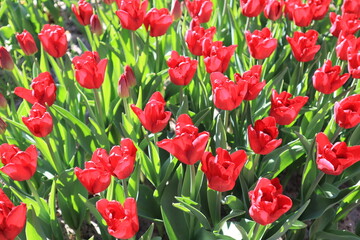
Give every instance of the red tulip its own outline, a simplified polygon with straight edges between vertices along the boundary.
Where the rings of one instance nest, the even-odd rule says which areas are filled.
[[[310,6],[313,10],[313,20],[320,20],[324,18],[327,13],[328,12],[331,1],[332,0],[309,0],[308,2]]]
[[[141,2],[140,0],[118,0],[117,2],[119,9],[116,13],[120,20],[120,22],[123,28],[134,31],[141,27],[142,23],[143,24],[148,4],[148,0],[145,0]]]
[[[16,38],[19,44],[23,51],[26,55],[31,55],[37,52],[38,50],[34,39],[32,35],[26,30],[25,30],[20,34],[16,34]]]
[[[300,0],[286,0],[285,3],[285,7],[284,11],[285,15],[288,19],[292,21],[293,19],[293,14],[295,7],[296,4],[300,4],[303,2]]]
[[[9,52],[2,46],[0,46],[0,68],[11,71],[14,67],[14,63],[12,58]]]
[[[316,45],[316,42],[318,38],[318,32],[314,30],[310,30],[305,33],[299,32],[295,32],[293,38],[286,36],[287,41],[290,43],[292,50],[293,54],[297,61],[302,62],[306,62],[310,61],[314,59],[315,55],[320,49],[320,45]]]
[[[153,133],[156,133],[161,131],[165,128],[169,121],[171,116],[171,112],[169,111],[165,111],[165,101],[160,92],[155,92],[151,97],[145,107],[143,111],[137,107],[133,104],[132,103],[131,107],[133,111],[138,117],[144,128]]]
[[[242,9],[242,14],[246,16],[247,17],[255,17],[259,15],[263,10],[264,9],[266,0],[240,0],[240,6]]]
[[[127,138],[122,140],[121,141],[120,146],[115,146],[110,150],[109,159],[109,163],[111,164],[112,174],[119,179],[124,179],[128,178],[131,174],[133,172],[136,158],[136,154],[137,150],[133,143],[131,139]]]
[[[90,21],[90,28],[92,32],[93,33],[97,35],[101,35],[103,32],[103,28],[101,23],[98,17],[99,16],[95,14],[91,16]]]
[[[341,100],[340,102],[336,102],[334,106],[334,110],[335,120],[336,122],[340,127],[348,129],[348,128],[352,128],[356,126],[360,123],[360,94],[357,94],[350,96]]]
[[[332,25],[330,29],[330,33],[335,37],[339,37],[340,33],[341,31],[345,37],[347,35],[350,34],[355,34],[360,28],[360,19],[354,14],[350,14],[346,13],[343,15],[336,15],[336,13],[332,12],[329,15],[330,21]]]
[[[277,1],[279,0],[268,0],[266,3],[264,10],[264,16],[268,19],[275,21],[281,17],[283,13],[284,3],[284,1],[283,0]]]
[[[348,70],[349,72],[352,76],[354,78],[360,79],[360,52],[357,51],[357,47],[353,47],[350,45],[348,49],[348,56],[347,54],[348,62]]]
[[[118,93],[119,97],[124,98],[125,98],[129,97],[130,93],[130,88],[136,85],[136,79],[133,71],[131,67],[127,65],[127,66],[124,67],[124,72],[120,77],[119,81],[118,82]]]
[[[16,206],[10,200],[3,191],[4,190],[0,189],[0,226],[0,239],[5,240],[14,240],[22,231],[25,225],[26,221],[26,214],[27,208],[25,203],[21,203],[20,205]]]
[[[247,81],[239,81],[235,82],[230,80],[220,72],[213,72],[210,76],[211,83],[212,87],[213,98],[214,104],[217,108],[224,110],[232,110],[236,108],[240,105],[244,98],[247,92],[248,86]]]
[[[266,225],[272,223],[278,219],[282,215],[291,209],[292,205],[292,200],[288,197],[282,194],[283,189],[278,178],[270,180],[266,178],[260,178],[254,190],[249,192],[249,197],[251,201],[251,206],[249,210],[249,214],[254,221],[262,225]]]
[[[273,38],[271,33],[269,29],[265,27],[261,31],[259,30],[255,30],[252,34],[250,31],[246,31],[245,34],[246,41],[249,48],[250,55],[254,58],[257,59],[264,59],[270,56],[275,50],[277,46],[277,39]]]
[[[133,237],[138,232],[139,228],[139,224],[136,203],[135,199],[131,198],[127,198],[123,205],[118,202],[114,200],[109,202],[107,199],[102,199],[96,202],[96,207],[99,212],[105,220],[108,226],[108,231],[110,235],[116,238],[123,239],[128,239]]]
[[[192,120],[187,114],[183,114],[178,117],[175,129],[176,136],[172,139],[166,139],[161,141],[156,144],[176,157],[180,161],[186,164],[192,165],[201,159],[204,153],[209,137],[209,132],[204,132],[198,133],[198,127],[194,126]]]
[[[56,58],[58,58],[64,56],[67,50],[68,44],[67,39],[64,28],[60,26],[56,25],[45,24],[42,29],[38,36],[43,47],[46,52],[50,55]]]
[[[209,39],[212,41],[213,37],[216,32],[216,28],[215,27],[211,27],[208,29],[203,29],[205,28],[199,26],[197,21],[195,20],[196,21],[193,20],[192,22],[194,26],[186,32],[185,39],[186,42],[190,52],[195,55],[197,56],[201,56],[202,54],[202,43],[205,39]]]
[[[313,8],[308,4],[307,4],[298,3],[294,5],[294,10],[292,13],[293,18],[294,22],[296,25],[302,27],[308,27],[313,19]]]
[[[76,79],[81,86],[88,89],[94,89],[100,88],[104,80],[106,67],[107,65],[108,59],[100,59],[99,54],[95,52],[86,51],[85,53],[80,56],[77,56],[73,58],[72,62],[75,68],[75,75]]]
[[[350,74],[346,73],[340,76],[341,70],[340,66],[332,66],[332,64],[331,60],[327,60],[322,67],[316,70],[314,74],[312,79],[314,87],[316,90],[325,94],[330,94],[334,92],[342,86],[343,86],[345,82],[349,79],[350,75]]]
[[[0,146],[0,155],[1,161],[4,166],[0,168],[0,172],[1,171],[6,174],[12,179],[16,181],[20,181],[29,180],[33,176],[36,171],[38,154],[35,145],[30,145],[25,151],[21,151],[19,148],[14,145],[10,145],[5,143]]]
[[[178,0],[173,0],[172,5],[171,12],[170,10],[172,17],[173,15],[173,19],[175,20],[179,19],[182,15],[182,11],[183,3]]]
[[[324,133],[321,132],[316,135],[317,153],[316,162],[318,169],[322,171],[327,174],[334,175],[339,175],[347,168],[359,161],[360,161],[360,146],[356,146],[348,147],[345,142],[338,142],[333,145],[328,138]]]
[[[349,47],[353,47],[352,48],[351,52],[355,52],[357,53],[360,49],[360,38],[356,38],[354,35],[350,34],[345,34],[345,35],[341,32],[338,38],[337,44],[336,47],[336,53],[338,58],[342,60],[348,60],[348,55]]]
[[[189,57],[181,56],[175,51],[172,51],[171,55],[172,56],[168,59],[167,64],[169,68],[169,75],[170,79],[174,84],[183,86],[189,84],[193,77],[196,72],[197,66],[197,60],[191,60]]]
[[[90,19],[93,14],[93,9],[90,3],[89,3],[84,0],[79,0],[78,2],[78,6],[77,6],[74,4],[72,4],[71,8],[76,17],[78,21],[81,25],[85,26],[90,24]]]
[[[45,107],[38,103],[35,103],[32,107],[30,111],[30,116],[28,117],[22,117],[22,119],[23,123],[27,126],[29,130],[34,136],[39,137],[45,137],[52,132],[53,126],[53,121],[51,115],[47,112],[46,111],[46,107]]]
[[[261,78],[262,66],[260,65],[255,65],[248,71],[244,72],[244,73],[241,77],[241,74],[237,73],[234,74],[235,80],[236,82],[243,81],[247,82],[248,83],[247,88],[247,92],[244,98],[244,100],[253,100],[258,96],[260,92],[266,84],[266,82],[264,81],[260,82]]]
[[[210,39],[204,39],[202,43],[202,46],[205,66],[208,73],[216,72],[220,72],[224,73],[227,69],[231,58],[234,53],[237,46],[238,45],[223,46],[223,42],[219,41],[212,42]]]
[[[243,150],[239,150],[231,154],[226,150],[221,148],[216,148],[216,156],[213,156],[211,152],[205,152],[201,160],[202,165],[201,169],[205,174],[207,178],[209,188],[221,192],[229,191],[233,189],[240,173],[243,167],[246,162],[247,158],[246,152]]]
[[[164,35],[172,23],[173,19],[169,12],[169,10],[165,8],[159,9],[153,8],[148,12],[146,14],[144,20],[144,25],[147,30],[151,29],[150,30],[150,36],[155,37],[161,36]]]
[[[20,97],[32,104],[38,103],[45,106],[46,105],[51,106],[54,102],[56,99],[56,86],[52,77],[50,73],[48,72],[44,72],[39,74],[39,76],[33,79],[32,82],[31,86],[32,90],[27,89],[22,87],[16,87],[14,91],[15,94]]]
[[[101,192],[105,190],[110,185],[111,177],[111,166],[109,162],[107,153],[105,149],[98,148],[93,154],[91,160],[85,163],[85,169],[83,170],[77,167],[74,168],[74,171],[77,177],[82,184],[88,191],[89,193],[93,194]]]
[[[212,4],[211,0],[195,0],[191,1],[189,0],[185,0],[185,3],[188,10],[192,18],[197,18],[200,24],[203,23],[205,23],[209,21],[213,10],[213,2]]]
[[[278,129],[276,125],[276,121],[274,117],[269,116],[263,119],[256,121],[254,127],[251,125],[248,126],[248,137],[250,146],[254,153],[264,155],[268,154],[276,148],[281,145],[283,139],[276,139],[279,133]]]
[[[342,12],[342,16],[343,15],[347,13],[353,14],[357,15],[358,18],[360,18],[360,2],[356,0],[344,0],[341,8]]]
[[[270,116],[273,116],[276,120],[276,122],[280,125],[287,125],[291,123],[295,120],[301,109],[307,102],[309,97],[305,96],[298,96],[291,99],[289,99],[293,96],[289,93],[284,91],[280,94],[277,93],[276,90],[273,90],[271,99],[271,103]]]

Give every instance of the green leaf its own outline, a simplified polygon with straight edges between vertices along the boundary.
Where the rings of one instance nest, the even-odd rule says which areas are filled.
[[[245,212],[246,211],[238,210],[234,210],[232,211],[226,216],[222,219],[221,220],[214,228],[215,233],[216,232],[220,231],[220,230],[225,223],[229,220],[233,218],[237,217],[244,214]]]
[[[139,240],[151,240],[151,238],[153,233],[154,227],[154,223],[152,223],[146,232],[141,236]]]
[[[316,234],[316,239],[321,240],[335,239],[338,240],[360,240],[360,237],[348,231],[342,230],[326,230],[328,231],[323,231]]]

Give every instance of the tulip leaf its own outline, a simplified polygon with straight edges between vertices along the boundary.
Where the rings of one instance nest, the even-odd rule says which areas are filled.
[[[152,236],[154,228],[154,223],[152,223],[146,232],[141,236],[139,240],[151,240],[152,238]]]
[[[348,231],[342,230],[326,230],[328,231],[323,231],[316,234],[316,239],[323,240],[331,239],[342,240],[360,240],[360,237],[357,235]]]
[[[244,214],[245,212],[246,211],[238,210],[232,210],[229,214],[222,219],[221,220],[214,228],[215,233],[216,232],[219,232],[222,227],[227,221],[231,219],[239,216]]]
[[[37,218],[37,217],[34,210],[30,207],[28,206],[27,214],[27,218],[25,231],[27,239],[38,240],[47,239],[47,238],[42,228],[43,224],[39,223],[39,218]]]
[[[175,206],[180,206],[185,209],[189,210],[184,212],[191,213],[191,215],[195,216],[205,229],[210,230],[211,228],[210,224],[205,215],[198,209],[194,206],[198,206],[199,204],[193,201],[186,197],[176,197],[174,198],[180,202],[180,203],[181,204],[177,205],[172,204]]]

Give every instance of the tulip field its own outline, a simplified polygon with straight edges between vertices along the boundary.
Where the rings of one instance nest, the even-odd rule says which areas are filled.
[[[0,240],[81,240],[139,239],[144,240],[276,240],[280,239],[303,240],[360,240],[360,0],[62,0],[0,0]]]

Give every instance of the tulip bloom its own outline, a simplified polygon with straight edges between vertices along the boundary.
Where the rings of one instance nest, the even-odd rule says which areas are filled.
[[[281,145],[283,139],[276,139],[279,133],[278,129],[276,125],[276,121],[274,117],[269,116],[263,119],[256,121],[254,127],[251,125],[248,126],[248,137],[250,146],[254,153],[264,155],[268,154],[276,148]]]
[[[185,3],[188,10],[192,18],[197,18],[200,24],[203,23],[205,23],[209,21],[212,13],[213,7],[213,2],[212,4],[211,0],[195,0],[191,1],[189,0],[185,0]]]
[[[27,126],[29,130],[34,136],[39,137],[45,137],[52,132],[53,126],[53,121],[51,115],[47,112],[46,111],[46,107],[45,107],[38,103],[35,103],[32,107],[30,111],[30,116],[28,117],[22,117],[22,119],[23,123]]]
[[[139,228],[139,224],[137,211],[136,202],[134,198],[127,198],[123,205],[118,202],[114,200],[109,202],[107,199],[102,199],[96,202],[96,207],[99,212],[105,220],[108,226],[108,231],[110,235],[116,238],[123,239],[127,239],[131,238],[138,232]]]
[[[266,3],[264,10],[264,16],[268,19],[275,21],[281,17],[283,13],[284,3],[284,1],[283,0],[277,1],[279,0],[268,0]]]
[[[245,34],[246,41],[249,48],[250,55],[254,58],[257,59],[264,59],[270,56],[275,50],[277,46],[277,39],[273,38],[271,33],[269,29],[268,28],[264,28],[260,31],[261,30],[255,30],[252,34],[250,31],[246,31]]]
[[[214,27],[210,27],[209,29],[205,29],[199,25],[196,21],[192,20],[192,22],[196,26],[194,26],[186,32],[185,39],[187,45],[189,49],[189,50],[193,55],[200,56],[202,55],[202,43],[204,39],[208,39],[212,41],[213,37],[216,32],[216,28]]]
[[[134,31],[141,27],[142,23],[143,24],[146,11],[148,4],[148,0],[145,0],[141,2],[140,0],[118,0],[117,5],[118,3],[119,10],[116,11],[116,15],[119,17],[121,25],[123,28]]]
[[[89,3],[84,0],[79,0],[78,2],[78,6],[77,6],[74,4],[72,4],[71,9],[75,15],[78,21],[81,25],[85,26],[90,24],[90,19],[93,14],[93,9],[90,3]]]
[[[317,151],[316,162],[318,169],[322,171],[326,174],[335,175],[339,175],[347,168],[359,161],[360,161],[360,146],[356,146],[348,147],[345,142],[338,142],[334,144],[331,143],[328,138],[324,133],[321,132],[316,135]]]
[[[11,71],[14,67],[14,63],[12,58],[9,52],[2,46],[0,46],[0,68]]]
[[[97,35],[101,35],[103,32],[103,28],[100,21],[98,17],[99,16],[95,14],[91,16],[90,21],[90,28],[92,32],[93,33]]]
[[[211,73],[210,77],[212,88],[213,97],[214,105],[218,108],[224,110],[232,110],[236,108],[240,105],[244,98],[247,92],[248,86],[247,81],[239,81],[235,82],[230,80],[220,72]]]
[[[341,69],[340,66],[332,66],[332,64],[331,60],[327,60],[322,67],[316,70],[314,74],[312,79],[314,87],[316,90],[325,94],[330,94],[334,92],[338,89],[345,84],[345,82],[349,79],[350,75],[349,73],[346,73],[340,76]]]
[[[146,14],[144,20],[144,24],[145,28],[149,31],[150,29],[150,36],[155,37],[161,36],[164,35],[172,23],[173,19],[169,12],[169,10],[165,8],[159,9],[153,8],[148,12]]]
[[[203,44],[202,46],[205,66],[208,73],[216,72],[220,72],[224,73],[227,69],[231,58],[234,53],[237,46],[238,45],[223,46],[223,42],[219,41],[212,42],[210,39],[204,39],[202,43]]]
[[[129,97],[130,93],[130,88],[136,85],[136,79],[133,71],[131,67],[127,65],[127,66],[124,67],[124,72],[120,77],[119,81],[118,82],[118,93],[119,97],[124,98],[125,98]]]
[[[27,208],[25,203],[21,203],[20,205],[16,206],[10,200],[3,191],[4,190],[0,189],[0,220],[1,218],[0,225],[0,239],[5,240],[14,240],[22,231],[25,225],[26,221],[26,214]]]
[[[112,170],[111,170],[113,175],[119,179],[124,179],[128,178],[131,174],[133,172],[136,158],[136,154],[137,150],[131,139],[127,138],[126,138],[122,140],[121,139],[120,146],[115,146],[110,150],[109,161]]]
[[[249,214],[254,221],[262,225],[266,225],[272,223],[278,219],[282,215],[291,209],[292,205],[292,200],[288,197],[282,194],[283,189],[278,178],[270,180],[266,178],[260,178],[257,183],[255,189],[249,192],[249,197],[251,201],[251,206],[249,210]]]
[[[348,129],[348,128],[352,128],[356,126],[360,123],[360,94],[357,94],[350,96],[341,100],[340,102],[336,102],[334,108],[335,121],[340,127]]]
[[[4,166],[0,168],[0,172],[1,171],[6,174],[12,179],[16,181],[20,181],[29,180],[33,176],[36,171],[38,154],[35,145],[30,145],[25,151],[21,151],[19,148],[14,145],[10,145],[5,143],[0,146],[0,157],[1,161]]]
[[[318,38],[318,32],[314,30],[310,30],[305,33],[300,32],[296,32],[295,31],[293,39],[286,35],[287,42],[288,41],[291,46],[293,54],[297,61],[302,62],[306,62],[310,61],[314,59],[316,53],[320,50],[321,46],[320,45],[316,45],[316,42]]]
[[[360,49],[360,38],[356,38],[354,35],[350,34],[346,35],[341,32],[338,38],[337,44],[336,47],[336,52],[337,56],[339,59],[347,61],[348,59],[348,54],[354,53],[355,52],[357,53]],[[352,48],[350,52],[349,50],[350,46]]]
[[[311,8],[312,8],[313,14],[313,20],[320,20],[324,18],[327,13],[328,12],[331,1],[332,0],[309,0],[308,2]]]
[[[349,0],[344,0],[342,6],[341,5],[342,15],[343,15],[347,13],[353,14],[357,15],[358,18],[360,18],[360,3],[359,1]]]
[[[291,123],[295,120],[301,109],[307,102],[309,97],[305,96],[298,96],[291,99],[289,99],[293,96],[291,94],[284,91],[280,94],[277,93],[276,90],[273,90],[271,99],[271,103],[270,116],[273,116],[276,120],[276,122],[280,125],[287,125]]]
[[[349,72],[352,76],[354,78],[360,79],[360,54],[357,50],[356,52],[357,49],[350,46],[348,49],[348,70]]]
[[[45,106],[46,105],[51,106],[54,102],[56,99],[56,86],[52,77],[50,73],[48,72],[44,72],[39,74],[39,76],[33,79],[31,85],[32,90],[27,89],[22,87],[16,87],[14,91],[15,94],[20,97],[32,104],[38,103]]]
[[[20,34],[16,34],[16,38],[20,46],[25,54],[29,56],[32,55],[38,51],[35,41],[32,35],[26,30],[25,30]]]
[[[240,0],[240,6],[242,9],[242,14],[247,17],[255,17],[259,15],[263,10],[266,2],[266,0]]]
[[[170,12],[173,17],[174,21],[175,20],[179,19],[182,15],[182,6],[183,6],[181,2],[178,1],[180,0],[173,0],[172,5],[172,7]]]
[[[330,21],[332,25],[330,29],[330,33],[335,37],[339,37],[340,33],[342,32],[345,36],[349,34],[355,34],[360,28],[360,18],[359,20],[357,16],[358,15],[345,13],[344,15],[336,15],[336,13],[332,11],[329,15]]]
[[[161,131],[165,128],[169,121],[171,116],[171,112],[169,111],[165,111],[165,101],[160,92],[155,92],[151,97],[145,107],[143,112],[140,108],[139,108],[132,104],[131,107],[133,111],[137,116],[144,127],[144,128],[153,133],[156,133]]]
[[[68,44],[67,39],[64,28],[60,26],[56,25],[45,24],[42,29],[38,36],[43,47],[46,52],[50,55],[56,58],[58,58],[64,56],[67,50]]]
[[[108,59],[100,59],[99,54],[95,52],[86,51],[85,53],[80,56],[77,56],[73,58],[72,62],[75,68],[75,75],[76,79],[81,86],[88,89],[95,89],[100,88],[104,80],[106,67],[107,65]]]
[[[169,68],[169,75],[170,79],[174,84],[183,86],[189,84],[193,77],[196,72],[197,66],[197,60],[191,60],[189,57],[181,56],[175,51],[172,51],[171,55],[172,56],[168,59],[167,64]]]
[[[285,7],[284,11],[285,15],[288,19],[292,21],[293,19],[293,14],[295,7],[296,4],[300,4],[302,3],[301,0],[286,0],[285,3]]]
[[[307,4],[298,3],[294,5],[294,10],[292,13],[293,18],[295,25],[302,27],[306,27],[310,25],[310,24],[313,19],[313,8],[308,4]]]
[[[208,187],[216,191],[223,192],[229,191],[233,189],[240,173],[247,159],[247,156],[244,150],[239,150],[231,154],[226,150],[221,148],[216,148],[216,156],[213,156],[211,152],[205,152],[201,160],[202,165],[201,169],[205,174],[208,180]]]
[[[260,65],[255,65],[248,71],[246,71],[241,77],[241,74],[237,73],[234,74],[235,80],[236,82],[243,81],[247,82],[247,92],[244,98],[244,100],[253,100],[258,96],[260,92],[266,84],[266,83],[267,82],[263,81],[260,82],[261,78],[262,66]]]
[[[197,127],[193,125],[191,118],[187,114],[183,114],[178,117],[175,129],[176,136],[172,139],[165,139],[157,143],[158,146],[173,155],[180,161],[191,166],[201,159],[204,153],[209,137],[209,133],[204,131],[204,132],[199,133]]]

